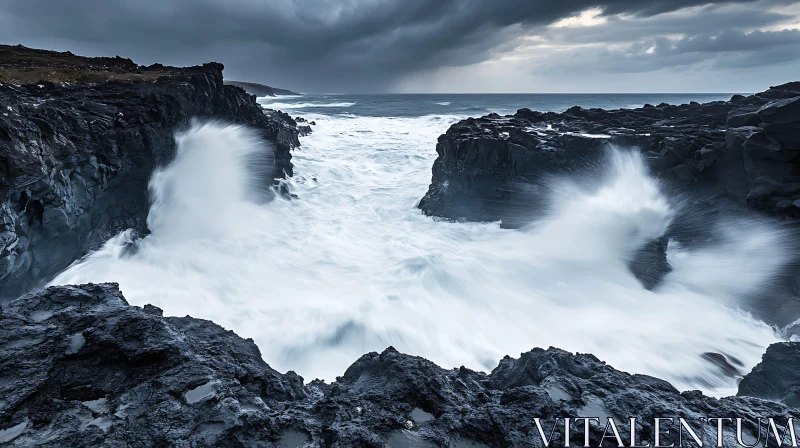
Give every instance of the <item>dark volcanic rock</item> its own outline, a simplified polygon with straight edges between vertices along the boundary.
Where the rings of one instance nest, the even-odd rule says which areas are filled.
[[[427,214],[451,219],[482,220],[501,220],[513,228],[525,222],[518,222],[521,208],[530,202],[530,187],[521,188],[541,181],[545,175],[579,173],[598,160],[609,144],[637,147],[647,155],[652,171],[665,181],[679,186],[681,191],[700,191],[707,197],[725,196],[778,216],[797,216],[800,212],[800,175],[798,154],[800,149],[800,83],[789,83],[749,97],[735,96],[731,101],[702,104],[660,105],[628,110],[583,109],[576,106],[562,113],[543,113],[521,108],[515,115],[502,117],[494,113],[478,119],[470,118],[455,124],[439,138],[431,185],[418,206]]]
[[[516,114],[502,117],[496,114],[459,121],[439,138],[430,187],[418,206],[425,214],[455,220],[482,221],[502,221],[503,226],[513,228],[524,226],[534,220],[546,194],[548,180],[557,174],[585,178],[594,177],[606,149],[613,145],[636,148],[645,154],[650,170],[671,190],[679,192],[681,198],[689,198],[688,207],[715,207],[686,216],[715,213],[722,208],[750,207],[777,217],[800,217],[800,83],[789,83],[752,96],[734,96],[731,101],[697,104],[647,106],[637,109],[604,110],[573,107],[562,113],[543,113],[521,108]],[[631,271],[649,288],[655,286],[670,269],[666,259],[665,240],[655,241],[638,251],[630,262]],[[671,238],[688,230],[685,222],[675,221],[667,237]]]
[[[745,417],[749,429],[757,417],[797,418],[797,412],[781,404],[748,397],[713,399],[696,392],[680,393],[667,382],[644,375],[630,375],[616,370],[591,355],[577,355],[556,349],[535,349],[516,359],[505,357],[490,375],[463,368],[446,370],[422,358],[401,354],[392,348],[360,357],[333,385],[316,380],[306,385],[295,373],[280,374],[265,364],[252,340],[244,340],[209,321],[191,318],[163,317],[159,308],[129,306],[114,284],[53,287],[41,293],[23,297],[4,306],[0,315],[0,438],[10,446],[92,447],[96,446],[297,447],[309,440],[313,446],[340,447],[526,447],[541,446],[533,418],[540,417],[548,434],[556,416],[614,417],[625,440],[629,440],[627,418],[639,417],[638,438],[653,443],[653,417],[683,417],[697,425],[700,417]],[[575,424],[571,433],[571,445],[583,445],[583,426]],[[594,447],[602,434],[603,426],[591,424],[590,432]],[[726,446],[735,446],[734,431],[728,423],[725,435]],[[553,436],[563,445],[563,425],[558,426]],[[708,440],[716,436],[713,428],[706,428]]]
[[[139,308],[129,306],[115,284],[51,288],[38,295],[22,297],[4,306],[0,321],[7,334],[0,351],[2,386],[1,420],[3,429],[26,421],[26,430],[11,446],[47,445],[52,446],[174,446],[179,442],[213,446],[235,446],[236,436],[224,434],[227,429],[237,427],[244,438],[250,425],[258,425],[261,431],[250,438],[251,446],[279,436],[280,422],[269,416],[283,402],[296,400],[305,394],[301,379],[293,374],[281,375],[265,364],[252,340],[244,340],[210,322],[191,318],[162,318],[160,309],[150,306]]]
[[[771,345],[763,356],[761,362],[741,381],[737,396],[753,396],[782,402],[793,407],[800,408],[800,342],[785,342]]]
[[[211,119],[248,125],[272,144],[263,149],[274,153],[274,172],[268,177],[277,178],[292,173],[290,149],[298,145],[298,127],[290,116],[278,111],[265,111],[256,103],[255,98],[237,87],[223,85],[222,65],[213,63],[191,68],[154,67],[139,69],[131,61],[118,58],[82,58],[69,54],[2,46],[0,50],[1,75],[22,77],[47,72],[51,78],[68,79],[86,71],[102,73],[110,81],[94,84],[51,83],[47,81],[26,85],[0,83],[0,301],[14,297],[50,278],[90,250],[95,249],[111,236],[128,227],[145,234],[148,199],[147,183],[154,167],[169,161],[175,152],[174,132],[187,127],[192,118]],[[142,72],[126,75],[125,68]]]

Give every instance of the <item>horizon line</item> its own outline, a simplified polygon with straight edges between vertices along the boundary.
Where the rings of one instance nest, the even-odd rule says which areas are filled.
[[[699,94],[704,95],[751,95],[757,93],[757,90],[752,92],[459,92],[441,93],[419,92],[382,92],[358,93],[352,92],[348,93],[344,92],[331,93],[313,92],[300,93],[299,95],[695,95]],[[277,97],[296,96],[294,95],[277,95]]]

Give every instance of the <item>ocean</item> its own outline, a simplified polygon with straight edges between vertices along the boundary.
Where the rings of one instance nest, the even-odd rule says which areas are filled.
[[[266,362],[280,371],[294,370],[307,379],[332,380],[364,353],[392,346],[404,352],[425,357],[443,366],[491,371],[503,356],[551,346],[594,355],[621,370],[664,378],[680,389],[699,389],[717,396],[735,393],[736,381],[702,358],[704,352],[722,352],[740,361],[745,372],[755,365],[768,345],[780,339],[775,330],[732,304],[730,291],[757,288],[781,267],[780,233],[766,222],[718,223],[733,233],[715,246],[692,251],[673,246],[669,254],[674,270],[656,290],[646,290],[628,270],[620,253],[632,244],[625,232],[633,223],[659,233],[681,209],[648,173],[640,155],[622,147],[611,154],[604,183],[594,192],[567,188],[552,192],[551,202],[558,205],[537,224],[521,230],[503,229],[499,222],[457,223],[426,217],[416,208],[430,182],[437,138],[459,119],[495,112],[506,115],[524,107],[544,111],[562,111],[572,106],[611,108],[638,107],[646,104],[700,102],[729,99],[731,94],[562,95],[309,95],[258,99],[262,105],[315,121],[312,132],[293,153],[295,176],[283,182],[293,196],[264,201],[253,168],[269,162],[262,145],[246,128],[202,123],[177,136],[179,149],[174,163],[155,172],[150,184],[153,199],[148,222],[152,233],[141,240],[125,231],[59,275],[52,284],[116,281],[132,305],[155,304],[168,315],[203,317],[256,341]],[[772,261],[755,272],[746,265],[755,257]]]
[[[663,102],[670,104],[684,104],[692,101],[703,102],[729,100],[733,94],[699,94],[394,94],[372,95],[303,95],[272,98],[266,97],[259,100],[264,106],[294,113],[332,115],[351,115],[365,117],[408,117],[435,116],[478,117],[494,112],[502,115],[515,113],[520,107],[540,111],[553,111],[560,112],[576,105],[586,108],[599,108],[610,109],[642,107],[646,104],[656,105]]]

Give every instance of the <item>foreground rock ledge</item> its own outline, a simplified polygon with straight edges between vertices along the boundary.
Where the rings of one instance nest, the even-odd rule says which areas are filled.
[[[282,375],[264,362],[254,341],[243,339],[210,321],[187,317],[163,317],[160,308],[129,306],[115,283],[56,287],[12,301],[0,310],[0,440],[10,446],[107,447],[189,446],[194,447],[288,447],[303,446],[358,447],[408,446],[515,447],[540,446],[533,418],[540,417],[551,423],[555,416],[611,416],[621,422],[633,415],[642,419],[641,438],[653,440],[652,417],[797,417],[797,411],[778,403],[747,397],[713,399],[696,392],[679,392],[667,382],[651,377],[620,372],[588,354],[573,354],[557,349],[535,349],[516,359],[505,357],[490,375],[463,368],[446,370],[422,358],[402,354],[390,347],[382,353],[369,353],[360,358],[332,385],[317,380],[307,384],[293,371]],[[583,433],[572,434],[573,445],[583,445]],[[733,446],[736,437],[731,430],[726,444]]]

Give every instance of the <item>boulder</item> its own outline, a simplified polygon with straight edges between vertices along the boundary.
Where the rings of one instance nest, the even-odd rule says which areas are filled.
[[[800,342],[784,342],[771,345],[763,356],[761,362],[747,375],[743,379],[739,385],[737,396],[752,396],[782,402],[791,407],[800,408]]]

